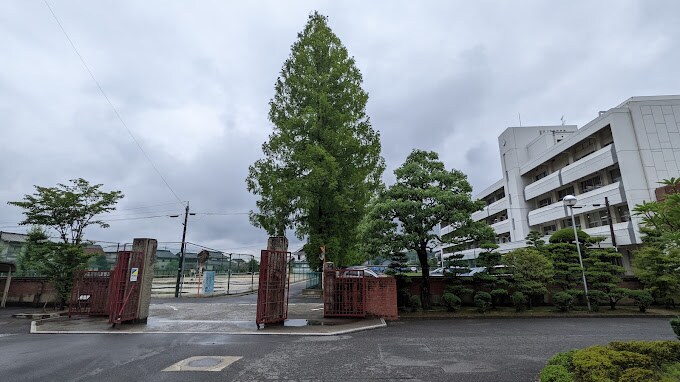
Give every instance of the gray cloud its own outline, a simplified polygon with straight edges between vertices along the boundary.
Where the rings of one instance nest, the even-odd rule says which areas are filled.
[[[370,95],[368,110],[374,128],[381,132],[387,166],[385,181],[413,148],[437,150],[447,166],[464,170],[477,190],[500,178],[496,137],[506,126],[517,125],[520,112],[524,124],[557,124],[563,114],[568,122],[582,125],[596,116],[598,110],[611,108],[632,95],[679,94],[680,4],[670,1],[587,2],[553,3],[527,1],[518,3],[478,2],[286,2],[231,3],[219,2],[123,2],[88,4],[66,1],[52,4],[56,13],[141,145],[182,200],[190,200],[193,211],[217,213],[246,212],[254,207],[255,198],[246,191],[244,181],[248,165],[261,156],[260,147],[272,130],[266,114],[277,75],[310,11],[316,9],[329,16],[331,26],[352,54],[364,76],[364,86]],[[127,194],[111,220],[182,212],[179,204],[132,209],[176,201],[111,111],[42,2],[3,2],[0,6],[0,87],[0,230],[19,231],[20,210],[4,203],[32,192],[32,185],[52,185],[79,176]],[[265,245],[266,233],[249,225],[246,215],[200,215],[190,218],[188,240],[211,247],[253,253]],[[93,228],[86,234],[94,239],[116,242],[130,241],[133,236],[150,236],[165,242],[181,240],[181,219],[165,217],[114,221],[108,230]]]

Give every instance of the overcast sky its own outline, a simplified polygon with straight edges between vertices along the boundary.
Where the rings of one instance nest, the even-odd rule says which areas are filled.
[[[278,74],[310,12],[317,10],[329,17],[330,26],[355,58],[370,97],[367,108],[373,127],[381,133],[386,183],[413,148],[437,151],[447,167],[464,170],[477,192],[501,177],[496,137],[508,126],[517,126],[520,112],[523,125],[558,125],[563,114],[567,124],[583,125],[631,96],[680,94],[680,2],[674,1],[494,1],[359,1],[355,2],[307,1],[49,1],[56,15],[137,140],[182,201],[187,200],[199,215],[190,217],[187,241],[230,252],[257,253],[265,246],[267,233],[250,225],[245,213],[255,207],[255,198],[247,192],[244,181],[249,165],[262,156],[261,145],[273,129],[266,116]],[[153,237],[163,243],[181,241],[181,219],[166,217],[183,209],[127,132],[90,77],[44,3],[37,0],[0,1],[0,231],[20,232],[21,209],[5,204],[33,191],[33,185],[51,186],[79,176],[125,194],[107,229],[89,228],[85,237],[110,242],[130,242],[133,237]],[[300,245],[292,239],[291,250]]]

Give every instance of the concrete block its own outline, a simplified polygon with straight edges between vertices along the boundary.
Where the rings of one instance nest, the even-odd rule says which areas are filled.
[[[646,105],[645,106],[641,106],[640,110],[643,115],[651,115],[652,113],[651,107]]]
[[[674,114],[664,114],[665,121],[666,127],[667,125],[668,132],[679,132],[679,128],[678,124],[680,121]]]
[[[678,132],[670,132],[669,135],[669,139],[672,147],[676,149],[680,149],[680,133]]]
[[[665,165],[665,161],[662,150],[656,150],[651,152],[654,159],[654,167],[655,165],[657,171],[662,171],[666,169]]]
[[[672,109],[671,105],[663,105],[662,108],[662,113],[665,114],[671,114],[673,113],[673,109]]]
[[[667,128],[665,124],[658,124],[656,125],[657,129],[657,132],[659,139],[660,142],[670,142],[670,140],[668,136],[668,133]]]

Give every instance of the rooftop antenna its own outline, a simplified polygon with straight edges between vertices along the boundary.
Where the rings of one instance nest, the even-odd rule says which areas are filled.
[[[564,115],[563,115],[560,120],[561,120],[561,125],[564,126],[565,124],[565,122]]]
[[[522,126],[521,117],[521,113],[518,113],[519,125],[521,128]]]

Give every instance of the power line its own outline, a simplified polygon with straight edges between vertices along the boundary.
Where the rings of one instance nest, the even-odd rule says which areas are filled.
[[[178,196],[161,173],[149,156],[144,150],[127,125],[118,111],[109,98],[80,53],[62,25],[59,19],[47,1],[48,0],[43,0],[59,27],[68,41],[84,67],[103,96],[114,112],[117,118],[124,127],[129,135],[166,186],[178,201],[179,203],[183,205],[183,201]]]

